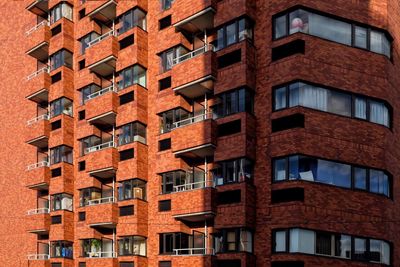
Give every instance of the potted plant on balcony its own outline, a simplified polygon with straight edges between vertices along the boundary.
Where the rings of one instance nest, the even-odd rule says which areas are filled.
[[[91,243],[91,247],[92,249],[91,253],[91,257],[100,257],[101,241],[97,239],[93,239]]]

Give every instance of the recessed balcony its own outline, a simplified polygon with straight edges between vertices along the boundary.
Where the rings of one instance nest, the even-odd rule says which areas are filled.
[[[87,16],[91,18],[92,19],[98,20],[104,23],[112,21],[116,18],[116,10],[117,2],[119,1],[114,0],[111,0],[107,1],[88,1],[86,6],[86,10],[88,14]]]
[[[213,89],[214,82],[217,76],[217,71],[215,61],[214,47],[208,44],[204,46],[181,56],[174,58],[172,70],[172,87],[175,92],[191,99],[202,96],[212,91]],[[181,74],[185,72],[185,76]]]
[[[173,249],[173,256],[192,256],[209,255],[215,255],[214,249],[212,248],[184,248],[180,249]]]
[[[28,125],[26,141],[29,144],[37,147],[41,149],[42,149],[48,146],[48,141],[50,133],[49,117],[48,114],[43,114],[28,121],[27,124]]]
[[[28,265],[31,267],[50,267],[49,257],[50,258],[49,244],[44,242],[38,242],[37,245],[37,249],[35,253],[28,254],[27,258],[29,262]]]
[[[51,79],[49,73],[49,68],[46,66],[36,71],[28,76],[27,77],[27,85],[29,94],[26,98],[37,103],[41,103],[49,101],[48,100],[49,90],[51,82]]]
[[[43,16],[41,17],[47,16],[49,9],[49,5],[48,0],[35,0],[29,4],[26,8],[29,11],[39,16]]]
[[[189,33],[203,32],[208,29],[212,29],[214,26],[214,16],[216,12],[216,0],[193,1],[185,0],[176,0],[173,4],[174,15],[173,18],[173,26],[179,31],[183,30]]]
[[[88,122],[95,125],[106,126],[111,126],[115,124],[119,100],[118,96],[115,92],[114,87],[109,87],[101,90],[89,96],[92,98],[86,104],[86,117]]]
[[[26,32],[27,37],[29,46],[28,47],[30,48],[26,53],[31,56],[42,62],[46,61],[49,56],[50,31],[47,21],[43,21],[32,28]]]
[[[113,30],[95,39],[88,43],[88,47],[86,50],[86,62],[88,66],[89,70],[103,77],[111,75],[115,72],[116,66],[116,61],[118,56],[119,46],[118,40],[115,35]]]
[[[48,189],[48,188],[50,181],[50,167],[49,169],[50,163],[46,160],[44,160],[34,164],[28,165],[27,170],[26,177],[27,175],[26,182],[26,186],[31,189],[39,190],[43,190]]]
[[[38,234],[48,234],[50,229],[50,221],[49,208],[38,208],[36,209],[32,209],[27,212],[28,218],[27,228],[28,232]]]
[[[171,133],[172,150],[175,156],[190,158],[204,158],[213,155],[216,145],[216,124],[212,117],[211,113],[207,113],[179,121],[174,123],[172,132]]]

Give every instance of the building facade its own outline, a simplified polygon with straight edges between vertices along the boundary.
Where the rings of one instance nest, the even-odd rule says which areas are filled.
[[[1,73],[5,95],[1,121],[4,125],[1,133],[7,144],[0,174],[3,180],[12,173],[20,178],[15,184],[1,183],[0,189],[4,196],[0,234],[0,266],[61,267],[169,267],[186,266],[207,267],[400,266],[400,235],[397,226],[400,221],[399,151],[400,66],[400,4],[398,0],[333,1],[277,0],[102,0],[28,0],[1,4],[4,51],[1,56],[5,67],[14,74]]]

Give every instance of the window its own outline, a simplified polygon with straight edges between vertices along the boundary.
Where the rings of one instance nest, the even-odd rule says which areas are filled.
[[[217,63],[218,69],[224,68],[239,62],[241,62],[241,49],[240,49],[233,51],[218,57],[217,59]]]
[[[143,87],[146,87],[146,69],[145,69],[139,65],[135,65],[131,67],[129,67],[119,72],[119,77],[118,88],[121,90],[128,87],[132,85],[138,84]]]
[[[253,233],[247,229],[241,228],[235,228],[233,229],[223,229],[218,232],[214,234],[214,248],[216,253],[237,252],[246,252],[253,253]]]
[[[160,80],[159,81],[159,91],[161,91],[167,89],[171,87],[171,76],[169,76]]]
[[[238,133],[242,132],[241,131],[241,120],[239,119],[240,120],[236,120],[218,125],[217,128],[217,137],[221,137],[230,135]]]
[[[274,39],[278,39],[298,32],[305,33],[339,43],[359,48],[371,50],[370,51],[384,55],[390,58],[391,54],[391,43],[390,38],[387,34],[380,30],[376,30],[369,27],[363,27],[355,23],[351,23],[321,15],[302,9],[298,9],[282,15],[277,16],[273,19],[274,29]]]
[[[134,267],[134,262],[120,262],[119,265],[119,267]]]
[[[78,68],[79,70],[83,70],[85,68],[86,64],[86,63],[85,59],[83,59],[79,61],[78,64]]]
[[[380,170],[363,168],[346,164],[299,155],[293,155],[286,157],[273,159],[273,165],[274,181],[293,180],[302,180],[327,184],[345,188],[352,188],[367,191],[367,184],[369,184],[369,192],[383,195],[390,197],[391,180],[385,172]]]
[[[217,260],[216,262],[216,266],[219,267],[241,267],[241,260],[239,259],[233,259],[229,260]],[[285,267],[287,267],[286,265]]]
[[[50,70],[53,71],[63,66],[65,66],[69,68],[72,68],[72,62],[73,56],[72,58],[72,53],[64,49],[62,49],[55,53],[50,56]]]
[[[119,207],[119,216],[129,216],[134,214],[134,206],[132,205],[128,205],[130,206],[125,206]]]
[[[61,224],[62,222],[62,216],[60,215],[56,215],[58,216],[51,216],[51,224]]]
[[[62,79],[62,75],[61,71],[51,76],[51,84],[53,84],[61,80]]]
[[[120,96],[119,97],[119,101],[120,103],[118,104],[123,105],[129,103],[133,101],[134,101],[134,92],[131,92],[124,94]]]
[[[272,132],[276,132],[295,128],[304,128],[305,124],[305,119],[304,114],[297,113],[292,115],[281,117],[282,118],[273,119],[271,124]]]
[[[118,250],[118,255],[123,256],[138,255],[142,256],[146,256],[146,238],[139,236],[125,236],[118,240],[118,246],[119,252]]]
[[[61,127],[61,120],[58,120],[51,123],[51,129],[52,131],[58,129],[62,128]]]
[[[85,110],[82,110],[78,112],[78,120],[84,120],[85,118]]]
[[[73,156],[73,151],[71,147],[66,146],[62,145],[62,146],[55,147],[50,149],[50,163],[51,165],[59,163],[64,162],[72,164]]]
[[[167,139],[160,140],[159,143],[159,151],[163,151],[171,149],[171,138],[167,138]]]
[[[62,263],[51,263],[51,267],[62,267]]]
[[[129,47],[129,46],[134,44],[134,35],[132,35],[134,34],[130,35],[126,37],[119,41],[120,49],[121,50],[126,48]]]
[[[364,120],[390,127],[391,116],[390,112],[391,108],[382,101],[368,99],[364,97],[343,92],[336,90],[329,89],[303,82],[295,82],[288,85],[278,87],[274,89],[274,111],[297,106],[300,106],[340,115]]]
[[[146,30],[146,15],[142,10],[135,8],[125,13],[121,16],[119,20],[120,26],[118,33],[119,35],[127,31],[132,28],[137,26],[143,29],[144,30]]]
[[[118,191],[118,200],[120,201],[139,198],[138,199],[146,200],[146,182],[142,180],[138,179],[130,179],[132,180],[128,180],[119,182]]]
[[[61,176],[62,172],[62,168],[60,167],[61,168],[56,168],[51,170],[51,176],[52,178]]]
[[[61,33],[62,29],[62,24],[60,24],[55,27],[51,29],[51,35],[52,37],[60,33]]]
[[[83,10],[82,8],[79,12],[79,19],[83,19],[86,15],[86,11],[84,7]]]
[[[173,0],[161,0],[161,6],[162,10],[167,10],[171,8],[172,4],[175,1]],[[162,267],[171,267],[169,266],[159,266]]]
[[[196,240],[197,241],[204,241],[204,234],[199,232],[196,232],[197,234],[190,235],[185,233],[175,232],[177,233],[163,233],[159,234],[159,242],[160,240],[159,247],[160,251],[158,252],[161,254],[170,254],[175,253],[173,249],[183,249],[194,248],[194,244],[197,244]],[[183,252],[178,252],[181,253],[189,253],[186,251],[181,251]]]
[[[64,114],[72,117],[73,115],[73,103],[70,99],[63,97],[61,98],[60,98],[51,102],[50,103],[50,117],[53,118],[59,115]]]
[[[196,167],[192,167],[187,171],[179,170],[163,173],[161,175],[161,190],[162,194],[167,194],[173,192],[177,192],[186,190],[186,185],[190,185],[193,189],[197,188],[201,188],[205,187],[205,174],[204,170]]]
[[[123,161],[134,158],[134,150],[133,148],[131,149],[124,150],[119,152],[120,160],[121,161]]]
[[[171,15],[169,15],[159,20],[159,30],[165,29],[166,28],[170,26],[171,24]]]
[[[86,219],[86,213],[84,212],[79,212],[78,215],[78,221],[85,221]]]
[[[214,119],[220,118],[226,116],[241,112],[247,112],[253,114],[254,98],[254,94],[248,89],[242,88],[222,93],[217,96],[217,104],[212,107]]]
[[[240,203],[241,201],[241,191],[240,189],[238,190],[231,190],[217,193],[217,205],[224,205],[229,204]]]
[[[80,39],[80,52],[81,54],[85,54],[86,49],[89,47],[89,43],[94,40],[100,36],[97,32],[91,32]]]
[[[164,201],[159,201],[159,209],[157,209],[161,212],[166,211],[170,211],[171,209],[171,200],[162,200]]]
[[[51,196],[51,211],[66,210],[72,211],[73,207],[73,200],[71,195],[63,193],[59,194],[56,194]]]
[[[100,239],[96,239],[92,238],[90,239],[84,239],[80,240],[80,257],[98,257],[111,258],[112,254],[113,240],[104,238]]]
[[[158,267],[172,267],[171,261],[160,261]],[[161,0],[164,1],[169,1],[167,0]]]
[[[191,113],[183,109],[179,108],[171,110],[162,113],[158,116],[160,116],[160,133],[165,133],[170,132],[173,127],[174,127],[174,123],[189,118],[191,115]]]
[[[97,149],[90,149],[104,143],[111,141],[110,139],[112,138],[111,136],[104,138],[92,135],[85,138],[79,140],[80,142],[80,155],[82,156],[96,150]]]
[[[57,5],[50,10],[50,24],[52,24],[56,22],[62,18],[66,18],[72,21],[73,20],[73,16],[72,15],[73,11],[72,7],[69,4],[65,3],[61,3]]]
[[[300,39],[298,39],[282,45],[272,48],[272,61],[276,61],[296,54],[305,54],[305,41]]]
[[[146,144],[146,126],[143,124],[139,122],[133,122],[122,126],[117,129],[118,133],[118,143],[120,146],[134,142],[142,142],[140,143]]]
[[[271,202],[272,204],[288,202],[295,201],[299,201],[303,202],[304,200],[304,188],[289,188],[285,189],[273,190],[271,194]]]
[[[80,194],[80,207],[88,205],[90,200],[101,199],[102,197],[102,191],[100,188],[90,187],[91,188],[86,188],[79,190]]]
[[[178,58],[183,55],[187,54],[189,51],[189,50],[182,46],[177,46],[161,53],[160,55],[161,61],[161,72],[165,72],[171,69],[174,64],[174,59]]]
[[[218,162],[216,164],[216,168],[213,169],[212,172],[214,179],[216,185],[221,185],[230,183],[241,182],[245,181],[253,177],[253,163],[249,159],[243,158],[237,159]]]
[[[50,244],[51,248],[51,252],[50,257],[53,258],[72,258],[73,256],[73,244],[72,242],[62,241],[52,241]]]
[[[239,20],[232,22],[217,29],[217,39],[215,43],[216,50],[220,50],[228,46],[246,39],[253,41],[253,26],[249,19],[245,18],[238,19]]]

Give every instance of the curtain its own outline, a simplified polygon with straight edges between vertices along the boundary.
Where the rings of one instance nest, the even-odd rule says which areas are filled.
[[[299,104],[302,106],[320,110],[325,111],[329,110],[328,109],[327,105],[328,101],[328,91],[325,89],[305,84],[301,84],[299,98]]]
[[[313,231],[301,229],[291,229],[290,232],[290,242],[289,246],[290,248],[290,252],[298,252],[310,254],[315,254],[315,234]]]
[[[389,116],[387,107],[384,104],[373,101],[370,101],[370,121],[376,123],[381,124],[387,126],[389,126]]]
[[[365,119],[367,118],[366,113],[366,109],[367,107],[365,99],[359,98],[357,97],[355,100],[355,116],[356,118]]]
[[[317,36],[329,40],[348,45],[351,45],[352,39],[352,28],[351,24],[326,17],[315,14],[309,13],[309,34]]]

